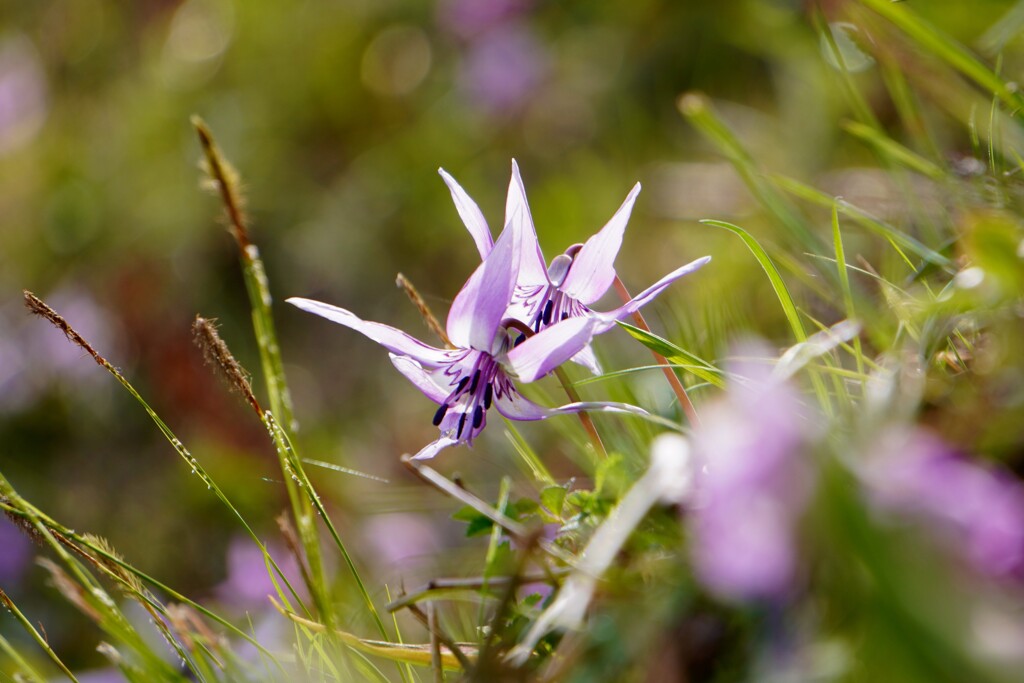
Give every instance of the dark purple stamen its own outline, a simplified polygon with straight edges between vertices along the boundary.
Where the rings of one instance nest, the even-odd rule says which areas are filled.
[[[484,412],[481,406],[477,405],[474,411],[473,420],[473,428],[476,429],[480,427],[482,423],[483,419]]]
[[[479,382],[480,376],[480,371],[478,368],[474,373],[472,377],[472,381],[470,385],[469,392],[471,393],[475,393],[477,387]]]
[[[438,409],[435,414],[433,418],[433,425],[438,426],[443,419],[447,411],[449,406],[446,404],[442,404]]]
[[[553,310],[554,302],[553,300],[549,299],[545,305],[542,316],[543,324],[546,325],[550,324]]]
[[[460,381],[454,393],[456,396],[462,392],[469,380],[469,377],[463,377]]]
[[[488,383],[485,388],[484,395],[484,409],[486,410],[490,408],[492,401],[493,388],[492,384]]]
[[[569,318],[570,316],[568,312],[562,312],[560,319],[562,321],[563,321]]]
[[[524,334],[520,334],[518,338],[514,341],[513,346],[513,348],[518,346],[520,344],[526,340],[526,335]]]
[[[458,430],[457,428],[456,438],[460,438],[464,428],[467,416],[465,412],[463,412],[460,417],[459,421]]]

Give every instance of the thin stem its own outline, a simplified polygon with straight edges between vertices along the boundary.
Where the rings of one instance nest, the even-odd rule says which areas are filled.
[[[583,411],[576,414],[587,432],[598,454],[602,457],[607,457],[607,451],[591,417],[587,412]],[[564,389],[571,402],[576,403],[582,403],[581,398],[562,367],[557,367],[554,372]]]
[[[695,427],[700,425],[700,419],[681,382],[671,367],[662,367],[663,372],[674,392],[685,415],[690,424]],[[617,274],[614,280],[615,290],[625,304],[632,300],[632,296]],[[637,327],[648,333],[652,332],[639,310],[633,313],[632,317]],[[659,365],[668,366],[668,361],[664,356],[652,350],[652,354]]]

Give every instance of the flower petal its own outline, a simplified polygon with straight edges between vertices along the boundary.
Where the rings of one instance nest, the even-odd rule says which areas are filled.
[[[587,317],[576,317],[567,319],[546,328],[509,351],[507,355],[509,365],[520,381],[531,382],[547,374],[557,367],[577,354],[587,345],[594,333],[594,328],[600,321]]]
[[[495,398],[495,407],[504,417],[515,420],[524,421],[542,420],[556,415],[571,414],[582,412],[606,412],[644,416],[649,416],[648,412],[643,409],[629,404],[613,402],[579,402],[567,404],[556,408],[546,408],[527,399],[514,390]]]
[[[602,370],[591,345],[589,344],[569,360],[583,366],[594,375],[598,375],[602,374]]]
[[[512,298],[518,269],[518,235],[506,226],[493,248],[463,287],[452,303],[447,321],[447,333],[453,344],[461,348],[472,348],[489,353],[498,327]]]
[[[424,368],[416,361],[408,357],[391,353],[390,358],[395,368],[411,382],[426,396],[436,403],[441,404],[451,392],[451,389],[440,386]]]
[[[305,311],[315,314],[352,329],[380,344],[393,353],[402,356],[406,356],[415,360],[423,366],[433,368],[443,365],[447,362],[450,352],[432,347],[414,338],[402,331],[385,324],[362,320],[347,310],[325,303],[293,296],[285,301]]]
[[[585,304],[589,304],[600,298],[611,285],[615,276],[614,261],[621,246],[624,231],[641,186],[637,183],[618,210],[604,227],[587,241],[580,250],[563,284],[559,289]]]
[[[711,256],[705,256],[679,268],[667,275],[622,306],[605,313],[594,313],[594,317],[602,322],[595,329],[595,334],[603,333],[612,327],[616,321],[621,320],[639,309],[651,301],[669,285],[676,280],[701,268],[711,260]]]
[[[493,246],[493,239],[488,225],[481,210],[478,206],[455,180],[452,176],[439,167],[438,171],[449,188],[457,210],[462,220],[475,242],[482,260],[486,258]]]
[[[539,285],[548,283],[547,270],[543,254],[540,248],[517,162],[512,159],[512,173],[506,201],[506,223],[512,225],[520,234],[520,265],[518,279],[519,285]]]
[[[429,459],[435,457],[441,450],[461,442],[459,440],[446,437],[441,437],[435,441],[432,442],[419,451],[416,455],[412,456],[412,459],[416,460]]]

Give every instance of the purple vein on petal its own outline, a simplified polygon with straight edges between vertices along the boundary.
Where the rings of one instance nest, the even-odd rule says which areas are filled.
[[[534,335],[508,352],[508,362],[519,379],[524,382],[531,382],[542,377],[575,355],[587,345],[594,333],[595,326],[599,324],[597,320],[587,317],[578,317],[568,319],[546,328],[539,333]]]
[[[614,215],[600,231],[589,238],[579,252],[561,288],[566,293],[585,304],[590,304],[600,298],[611,285],[616,274],[614,262],[621,246],[624,232],[641,186],[637,183]]]
[[[313,300],[293,296],[285,301],[303,310],[315,314],[354,330],[383,346],[394,354],[410,357],[425,367],[438,367],[446,362],[449,352],[432,347],[393,327],[380,323],[362,320],[348,310]]]

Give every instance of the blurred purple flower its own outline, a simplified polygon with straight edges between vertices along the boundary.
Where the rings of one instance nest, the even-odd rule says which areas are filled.
[[[233,606],[244,609],[269,605],[267,596],[277,594],[269,574],[263,553],[250,537],[235,537],[229,544],[226,561],[226,579],[216,587],[215,592],[218,599]],[[295,557],[279,548],[269,547],[267,549],[294,588],[301,589],[301,585],[299,568]]]
[[[545,78],[548,60],[543,45],[527,27],[516,24],[508,24],[491,29],[467,47],[459,76],[460,86],[468,96],[471,103],[493,115],[506,114],[519,109],[537,90]]]
[[[922,429],[893,428],[884,433],[873,450],[865,475],[874,502],[883,510],[914,516],[928,523],[936,533],[947,538],[953,547],[959,548],[973,567],[982,574],[995,577],[1024,576],[1024,487],[1010,475],[967,460],[936,436]]]
[[[574,403],[551,409],[532,403],[519,393],[512,381],[531,382],[546,375],[580,351],[590,340],[597,321],[586,318],[569,319],[524,339],[514,323],[505,317],[515,287],[519,266],[520,232],[506,227],[493,247],[453,301],[447,321],[447,335],[455,348],[439,349],[428,345],[395,328],[380,323],[365,321],[344,309],[308,299],[290,298],[289,303],[361,333],[386,348],[395,367],[425,395],[440,406],[432,420],[442,434],[412,457],[419,459],[431,458],[445,448],[460,443],[470,445],[486,426],[486,415],[492,403],[503,416],[516,420],[540,420],[554,415],[594,410],[625,412],[645,412],[638,408],[610,403]]]
[[[96,383],[105,381],[105,373],[77,346],[68,342],[62,333],[54,327],[28,315],[22,310],[7,312],[0,309],[0,329],[4,333],[0,340],[0,412],[16,412],[37,401],[40,395],[56,386],[65,387],[84,398],[92,399]],[[116,350],[116,336],[111,316],[90,295],[70,285],[65,285],[49,294],[46,299],[91,343],[109,353]]]
[[[540,332],[559,322],[576,318],[591,318],[595,323],[592,333],[600,334],[614,327],[615,323],[640,309],[678,279],[697,270],[711,260],[707,255],[673,271],[622,306],[606,313],[592,311],[588,306],[600,299],[612,285],[616,276],[614,265],[633,206],[640,189],[638,182],[618,210],[603,228],[582,244],[573,245],[546,265],[539,244],[517,162],[513,160],[506,205],[506,223],[518,236],[520,244],[518,271],[512,299],[506,315],[521,321],[535,332]],[[440,173],[448,186],[461,218],[474,240],[482,259],[486,259],[493,247],[490,229],[480,209],[451,175],[439,168]],[[593,374],[600,374],[600,368],[588,342],[571,360],[587,367]]]
[[[443,0],[438,7],[438,23],[447,30],[467,40],[478,39],[481,34],[521,14],[528,9],[531,4],[530,0]]]
[[[691,552],[697,578],[713,592],[727,599],[748,600],[782,598],[795,579],[797,556],[795,527],[807,501],[812,483],[811,473],[801,454],[815,433],[797,391],[790,385],[770,376],[767,366],[748,363],[730,370],[743,381],[733,381],[726,399],[702,411],[702,423],[694,432],[694,451],[704,470],[698,485],[698,501],[689,520],[692,532]]]
[[[0,40],[0,156],[17,149],[32,139],[41,129],[48,110],[46,77],[37,52],[31,41],[23,35],[17,34]]]
[[[27,570],[32,560],[33,555],[31,542],[19,528],[11,521],[0,514],[0,586],[9,586],[19,581]]]
[[[420,515],[402,513],[391,513],[371,516],[363,526],[363,535],[374,548],[382,566],[393,568],[399,567],[416,558],[430,555],[438,550],[440,543],[432,525]]]

